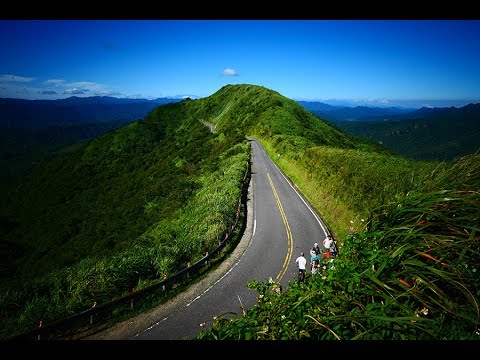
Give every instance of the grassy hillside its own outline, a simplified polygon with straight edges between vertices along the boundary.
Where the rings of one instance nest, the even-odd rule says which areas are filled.
[[[283,293],[275,282],[259,283],[255,281],[247,285],[261,294],[259,303],[244,316],[228,320],[221,317],[215,319],[215,328],[200,335],[199,339],[437,339],[473,339],[478,336],[480,283],[476,274],[479,268],[478,255],[479,248],[480,156],[470,156],[453,163],[416,161],[399,156],[361,141],[340,143],[330,142],[332,132],[327,132],[319,143],[312,141],[307,132],[276,132],[272,130],[296,123],[292,117],[287,120],[272,116],[268,119],[273,125],[263,127],[261,123],[250,131],[260,140],[276,163],[296,184],[333,229],[342,248],[340,258],[324,263],[325,268],[319,276],[311,276],[305,284],[292,283]]]
[[[2,264],[1,303],[3,336],[36,325],[40,314],[45,322],[84,309],[94,291],[100,301],[106,301],[134,287],[139,288],[155,281],[164,274],[182,268],[188,260],[194,261],[215,245],[233,219],[239,194],[238,184],[243,176],[249,152],[246,136],[256,137],[286,174],[292,179],[330,226],[343,253],[349,251],[349,236],[366,227],[372,209],[398,201],[444,174],[449,164],[413,161],[396,155],[376,143],[350,135],[313,115],[294,101],[263,87],[251,85],[228,85],[206,98],[184,101],[157,107],[145,119],[107,133],[69,153],[62,154],[38,169],[10,194],[2,214],[2,259],[10,259]]]
[[[254,136],[263,144],[267,151],[280,167],[296,184],[331,227],[340,244],[344,236],[361,227],[361,219],[368,216],[369,209],[406,193],[440,164],[413,161],[396,155],[377,143],[346,133],[330,123],[318,118],[302,107],[298,103],[264,87],[251,85],[228,85],[210,97],[194,101],[198,104],[197,116],[203,121],[215,125],[215,132],[239,137]]]
[[[244,138],[230,138],[213,134],[195,116],[195,103],[186,101],[158,108],[145,119],[107,133],[69,153],[61,154],[37,169],[10,193],[2,214],[1,281],[2,337],[35,326],[40,318],[45,322],[85,309],[94,292],[99,302],[103,302],[123,294],[133,287],[139,289],[162,277],[183,268],[188,261],[194,262],[216,246],[235,217],[237,200],[240,195],[239,184],[245,172],[249,152],[248,141]]]
[[[325,268],[317,275],[310,275],[304,283],[293,282],[282,292],[277,284],[271,281],[266,283],[251,282],[248,286],[260,292],[259,301],[245,316],[231,319],[216,318],[214,328],[199,335],[198,339],[233,340],[245,339],[268,340],[280,339],[297,340],[478,340],[480,320],[479,311],[480,285],[479,271],[480,231],[479,217],[480,199],[480,155],[471,155],[450,164],[435,177],[426,178],[424,182],[405,195],[373,210],[363,230],[348,236],[345,240],[341,256],[324,262]]]
[[[276,158],[276,162],[283,172],[289,176],[322,216],[330,228],[340,246],[348,234],[362,229],[372,208],[386,203],[404,195],[423,182],[423,179],[435,169],[444,165],[435,163],[424,163],[410,160],[397,156],[365,151],[358,149],[341,149],[325,146],[316,146],[300,151],[291,150],[284,153],[279,152],[279,146],[275,147],[270,139],[261,139],[265,147],[272,158]],[[275,157],[275,153],[282,153],[281,157]]]
[[[341,245],[343,236],[361,228],[363,224],[361,220],[366,218],[372,208],[403,195],[423,181],[441,163],[413,161],[397,155],[375,142],[351,135],[341,130],[334,125],[315,116],[292,100],[286,98],[278,93],[261,87],[249,85],[245,86],[228,86],[224,88],[219,99],[223,105],[221,119],[209,119],[219,127],[235,125],[235,130],[257,138],[263,145],[271,157],[307,197],[331,228]],[[206,103],[215,99],[206,98]]]
[[[7,128],[0,128],[0,196],[5,196],[5,192],[23,176],[29,173],[42,162],[51,158],[60,152],[73,150],[70,146],[76,147],[80,141],[86,141],[94,138],[110,130],[129,124],[133,120],[118,120],[114,121],[97,123],[88,123],[72,125],[51,126],[40,129],[31,130]]]
[[[283,96],[279,93],[260,86],[248,85],[227,85],[214,95],[204,99],[196,100],[201,106],[202,112],[198,115],[216,125],[216,132],[229,131],[243,136],[247,134],[254,135],[260,138],[275,138],[276,143],[282,142],[285,151],[295,146],[295,150],[301,150],[313,146],[326,145],[344,149],[355,148],[376,152],[389,153],[391,152],[373,142],[350,135],[337,128],[333,125],[314,116],[294,101]]]

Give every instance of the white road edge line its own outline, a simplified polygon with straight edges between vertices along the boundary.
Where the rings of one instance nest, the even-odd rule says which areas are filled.
[[[191,305],[195,301],[202,297],[206,293],[214,286],[222,280],[241,262],[244,255],[246,251],[250,246],[253,238],[255,234],[256,224],[256,215],[254,210],[253,212],[253,230],[252,235],[247,246],[240,257],[229,270],[213,284],[209,287],[202,293],[193,299],[193,300],[184,306],[187,307]],[[178,311],[178,308],[177,310],[157,322],[139,333],[138,333],[132,337],[137,337],[142,333],[148,331],[167,319]],[[252,184],[252,191],[254,187],[254,177],[251,178]],[[256,198],[255,196],[253,197],[254,205],[252,210],[255,208]]]
[[[324,232],[327,236],[329,234],[325,228],[322,222],[316,213],[311,207],[298,192],[292,185],[291,183],[286,177],[283,173],[273,161],[267,154],[267,157],[276,168],[289,185],[295,192],[297,195],[307,207],[314,216]],[[265,151],[263,147],[261,148]]]

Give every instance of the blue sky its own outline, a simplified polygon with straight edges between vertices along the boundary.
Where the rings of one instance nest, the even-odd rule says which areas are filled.
[[[137,98],[179,97],[183,96],[204,97],[213,94],[224,85],[245,83],[265,86],[291,99],[340,103],[347,100],[353,104],[377,106],[462,106],[472,102],[480,102],[480,20],[0,20],[0,97],[31,99],[56,99],[69,97],[102,95]]]

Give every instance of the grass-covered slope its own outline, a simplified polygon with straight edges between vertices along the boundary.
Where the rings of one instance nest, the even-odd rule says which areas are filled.
[[[250,147],[245,137],[254,136],[261,142],[279,166],[297,185],[328,223],[342,249],[342,260],[350,245],[348,235],[363,228],[373,208],[401,200],[407,194],[434,180],[445,171],[446,164],[419,162],[399,157],[377,144],[348,134],[315,116],[290,99],[264,87],[251,85],[227,85],[209,97],[156,107],[145,119],[105,134],[39,167],[13,191],[2,208],[1,247],[2,256],[1,281],[2,337],[35,326],[40,318],[47,322],[86,308],[94,292],[101,303],[128,291],[133,287],[139,289],[185,266],[186,261],[194,262],[218,242],[234,218],[240,183],[246,167]]]
[[[215,132],[253,136],[263,144],[269,154],[307,197],[325,219],[338,239],[349,233],[361,225],[360,220],[368,215],[368,210],[373,206],[380,204],[406,192],[437,166],[437,164],[412,161],[396,155],[377,143],[347,134],[330,123],[315,116],[294,101],[264,87],[251,85],[228,85],[210,97],[199,100],[201,119],[216,126]]]
[[[99,302],[105,302],[128,291],[133,287],[138,289],[184,267],[187,261],[195,262],[206,252],[216,247],[235,218],[237,201],[240,195],[239,184],[245,173],[249,151],[248,141],[244,138],[213,134],[197,119],[195,102],[186,101],[159,107],[145,119],[107,133],[69,153],[62,154],[38,168],[12,192],[2,208],[1,287],[2,337],[36,326],[41,318],[45,323],[89,307],[93,292]]]
[[[243,316],[231,319],[217,318],[213,329],[203,332],[197,339],[236,340],[246,339],[267,340],[280,339],[345,340],[478,340],[480,321],[479,301],[480,297],[480,257],[480,156],[471,155],[450,164],[436,176],[428,178],[407,194],[373,210],[362,231],[352,234],[345,239],[341,256],[324,263],[325,267],[318,275],[312,275],[303,283],[293,282],[282,292],[275,282],[261,283],[253,282],[248,285],[259,292],[259,303]]]
[[[304,285],[293,282],[281,294],[278,284],[253,282],[248,285],[260,292],[259,303],[244,316],[228,320],[217,318],[213,329],[200,335],[199,339],[454,339],[477,339],[480,321],[479,303],[480,289],[478,270],[480,199],[480,156],[471,155],[452,163],[414,161],[391,153],[366,142],[351,140],[339,141],[345,134],[330,129],[322,133],[322,127],[328,128],[328,123],[311,121],[321,136],[314,137],[307,131],[275,131],[284,128],[296,129],[295,123],[308,115],[295,116],[291,111],[283,120],[280,115],[266,118],[248,132],[260,140],[272,158],[303,192],[332,228],[341,247],[341,256],[325,264],[325,270],[318,276],[312,276]]]
[[[240,133],[242,135],[255,135],[261,138],[268,138],[277,143],[284,140],[283,147],[288,148],[294,146],[296,151],[313,146],[326,145],[341,148],[355,148],[386,153],[391,153],[376,143],[350,135],[340,130],[331,124],[316,117],[293,100],[287,98],[276,92],[261,86],[249,85],[227,85],[210,97],[198,100],[200,108],[198,114],[202,119],[216,125],[216,132]]]
[[[31,130],[0,128],[0,196],[4,197],[9,188],[15,184],[18,179],[32,171],[36,166],[53,157],[60,152],[71,150],[70,146],[75,147],[81,141],[85,142],[101,135],[106,132],[133,122],[132,120],[117,120],[108,122],[76,124],[74,125],[52,126],[36,130]]]
[[[250,85],[231,85],[223,88],[218,96],[205,99],[205,107],[220,112],[221,116],[205,119],[217,125],[217,131],[221,131],[225,127],[229,127],[229,131],[241,131],[247,135],[256,137],[263,145],[271,157],[302,191],[327,222],[340,242],[342,237],[361,227],[361,219],[366,217],[372,207],[382,204],[406,193],[439,165],[439,163],[415,161],[396,155],[377,143],[345,133],[334,125],[315,116],[294,101],[266,88]]]

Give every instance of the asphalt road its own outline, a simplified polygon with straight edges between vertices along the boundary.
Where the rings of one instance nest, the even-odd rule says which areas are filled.
[[[128,338],[132,340],[178,340],[191,338],[199,334],[204,328],[212,327],[214,317],[222,315],[226,317],[240,315],[255,304],[258,295],[255,291],[247,289],[247,284],[253,280],[266,281],[270,278],[281,283],[284,289],[289,281],[296,278],[298,270],[294,261],[302,250],[309,260],[309,251],[315,242],[321,244],[326,235],[326,228],[286,178],[275,165],[258,142],[251,138],[252,152],[252,178],[250,186],[247,207],[249,214],[245,233],[233,256],[225,263],[229,266],[203,290],[191,300],[176,308],[172,313],[159,315],[158,321]]]

